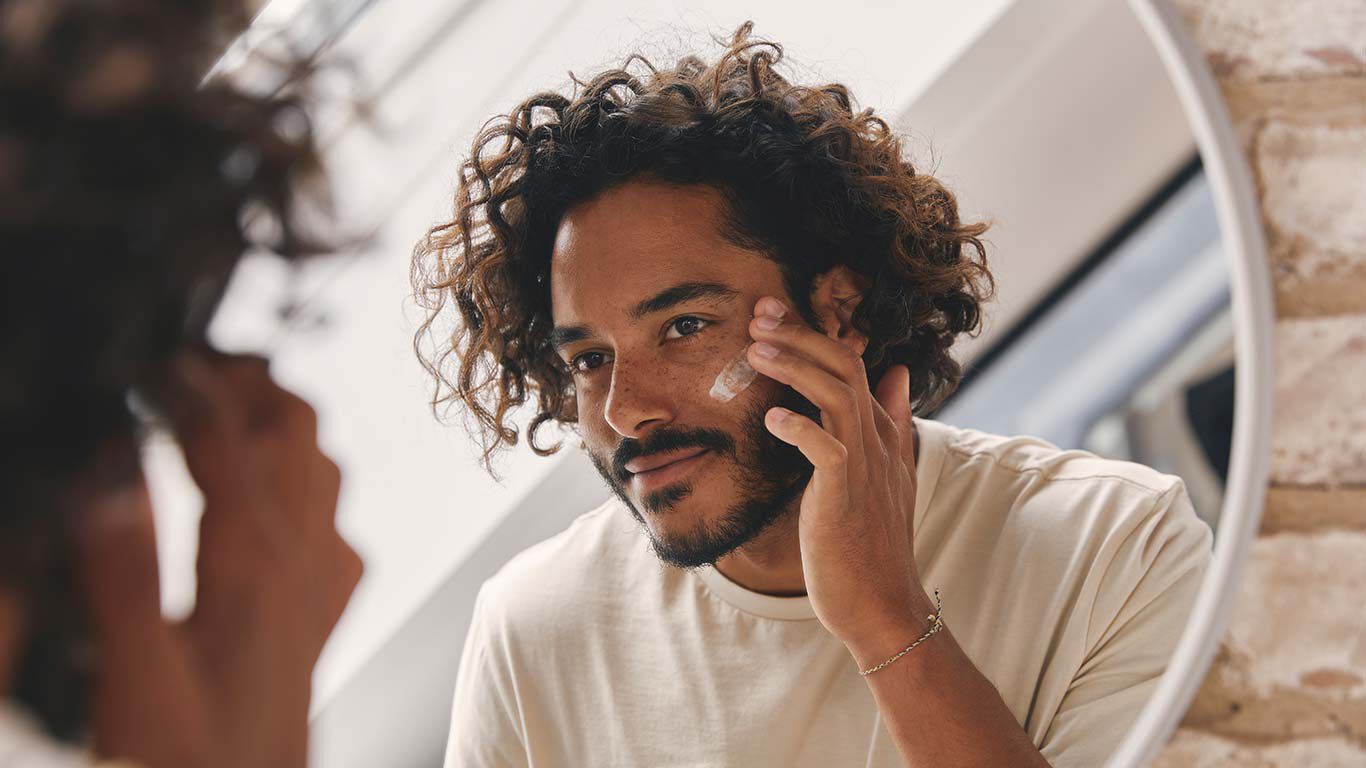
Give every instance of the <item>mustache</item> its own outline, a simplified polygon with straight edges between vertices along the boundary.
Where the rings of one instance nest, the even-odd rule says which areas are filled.
[[[723,453],[734,454],[736,446],[734,438],[725,432],[717,429],[699,428],[665,428],[657,429],[642,440],[624,438],[612,455],[612,469],[614,476],[625,483],[632,475],[625,467],[626,463],[637,458],[667,451],[691,448],[704,448]]]

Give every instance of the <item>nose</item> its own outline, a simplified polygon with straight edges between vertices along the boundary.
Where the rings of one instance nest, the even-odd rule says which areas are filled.
[[[639,439],[651,430],[671,422],[675,416],[674,397],[670,392],[669,377],[664,371],[636,366],[618,356],[613,362],[611,384],[604,410],[605,421],[621,436]]]

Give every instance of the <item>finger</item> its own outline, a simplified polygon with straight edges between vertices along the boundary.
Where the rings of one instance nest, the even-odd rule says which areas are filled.
[[[178,440],[186,450],[192,474],[196,471],[195,456],[188,455],[200,447],[219,447],[225,445],[225,438],[237,438],[244,432],[246,416],[239,398],[235,396],[230,385],[210,363],[203,353],[196,351],[183,353],[175,360],[164,398],[167,413]],[[205,468],[211,469],[217,461],[203,462]]]
[[[849,509],[848,498],[852,481],[849,468],[850,455],[845,446],[809,418],[780,407],[768,409],[765,415],[765,426],[775,437],[797,448],[814,467],[810,483],[803,498],[803,509],[815,512],[802,512],[805,524],[831,522],[830,515],[838,515],[840,511]],[[807,500],[814,501],[808,507]]]
[[[879,429],[886,439],[895,434],[897,444],[905,455],[911,447],[907,442],[913,433],[912,416],[909,399],[909,391],[910,377],[908,368],[903,365],[893,365],[885,371],[878,383],[875,395],[876,412],[880,414]]]
[[[67,498],[73,506],[71,540],[75,553],[73,562],[86,614],[90,621],[100,660],[90,697],[93,745],[97,752],[147,758],[143,751],[152,723],[165,718],[168,703],[183,697],[188,679],[178,664],[177,637],[160,613],[160,583],[153,512],[147,485],[135,463],[132,477],[112,481],[111,466],[137,460],[134,445],[126,444],[102,448],[89,475]]]
[[[335,523],[337,507],[343,476],[339,466],[320,449],[316,451],[317,459],[316,463],[318,476],[317,485],[320,502],[317,506],[324,515],[321,519],[326,523],[328,528],[333,528]]]
[[[238,445],[228,447],[205,444],[198,447],[204,456],[230,456],[234,460],[213,463],[200,471],[205,480],[205,510],[201,525],[199,568],[202,585],[236,594],[250,594],[259,579],[292,560],[316,558],[319,574],[328,574],[334,563],[331,553],[341,476],[337,465],[322,452],[317,443],[316,414],[307,403],[274,382],[263,358],[218,356],[209,361],[214,373],[231,389],[239,407],[246,413],[244,430],[226,437]]]
[[[868,389],[866,369],[858,352],[807,325],[798,317],[792,316],[779,301],[771,297],[767,297],[756,304],[756,316],[750,321],[750,334],[757,341],[761,341],[783,348],[792,349],[823,368],[852,387]],[[782,312],[781,316],[774,316],[771,312]]]
[[[177,363],[177,382],[185,393],[200,406],[198,415],[212,418],[202,419],[211,425],[231,427],[249,435],[277,430],[281,422],[287,423],[298,422],[311,437],[316,427],[312,412],[301,399],[276,384],[270,374],[268,360],[259,356],[226,354],[205,348],[181,356]]]
[[[76,494],[78,508],[73,538],[80,554],[79,559],[84,587],[97,630],[102,635],[122,636],[127,632],[141,632],[152,624],[160,624],[160,584],[155,530],[150,497],[144,479],[140,476],[133,481],[117,487],[84,489]]]
[[[90,696],[92,747],[97,754],[120,755],[150,765],[185,765],[193,755],[185,753],[185,733],[159,731],[171,713],[181,712],[195,701],[195,673],[184,650],[182,633],[162,618],[155,526],[150,494],[139,468],[134,477],[118,484],[93,483],[75,490],[79,526],[73,533],[76,571],[97,644],[99,662]],[[102,474],[107,456],[100,457],[94,474]]]
[[[849,448],[863,446],[862,414],[856,390],[822,367],[791,351],[757,342],[747,349],[747,359],[757,372],[790,386],[820,409],[823,423],[834,437]]]
[[[274,442],[258,439],[252,441],[253,460],[216,470],[234,490],[230,493],[205,493],[205,504],[200,526],[200,555],[198,562],[203,582],[252,582],[255,577],[244,564],[250,560],[260,572],[280,565],[281,561],[306,557],[324,551],[329,537],[336,536],[336,514],[341,482],[341,470],[311,440],[306,443]]]
[[[906,426],[910,424],[912,416],[910,404],[910,375],[907,366],[898,364],[889,367],[884,373],[878,383],[876,394],[877,401],[898,426]]]
[[[268,524],[260,518],[261,505],[254,502],[253,495],[261,490],[251,482],[252,468],[259,460],[248,432],[247,399],[240,393],[241,384],[225,377],[226,357],[209,350],[196,350],[178,356],[167,395],[167,409],[181,447],[188,472],[203,495],[204,506],[201,520],[197,583],[202,586],[213,581],[211,572],[221,568],[249,570],[252,566],[241,562],[231,566],[220,565],[233,559],[219,555],[219,543],[227,541],[226,549],[237,552],[239,558],[267,551],[271,537]]]
[[[270,374],[267,362],[261,358],[242,356],[224,357],[217,366],[234,390],[245,403],[249,424],[248,433],[255,453],[268,458],[271,466],[258,468],[261,475],[284,481],[303,495],[288,511],[292,513],[320,512],[303,518],[309,523],[322,522],[327,530],[332,529],[341,477],[339,468],[321,449],[318,442],[318,414],[307,401],[277,383]]]
[[[866,367],[858,351],[801,322],[800,318],[790,315],[782,302],[773,297],[765,297],[756,304],[756,315],[750,322],[751,337],[782,350],[789,350],[809,360],[849,386],[854,393],[858,416],[863,426],[861,430],[865,450],[870,455],[877,455],[889,449],[890,445],[879,440],[879,431],[876,426],[871,397],[863,395],[869,390]],[[791,320],[783,323],[779,318]]]
[[[832,435],[809,418],[781,407],[769,408],[765,415],[765,427],[777,438],[799,449],[818,471],[843,478],[847,476],[849,453],[845,446]]]
[[[303,399],[277,384],[270,374],[268,360],[257,356],[216,354],[209,358],[209,363],[227,384],[240,403],[246,418],[248,434],[292,439],[297,442],[313,442],[317,429],[316,413]]]
[[[252,489],[243,482],[244,477],[254,473],[253,466],[282,458],[270,454],[283,450],[303,468],[303,459],[319,452],[316,445],[317,415],[305,401],[277,385],[269,375],[268,362],[263,358],[203,351],[182,356],[178,361],[173,416],[191,475],[207,496],[220,496],[225,500],[240,498]],[[325,457],[318,456],[316,464],[326,463]]]
[[[323,635],[330,634],[343,613],[364,572],[364,563],[358,554],[340,534],[334,532],[332,540],[334,560],[333,579],[322,602],[325,607]]]
[[[279,397],[264,358],[202,350],[184,357],[178,366],[184,387],[207,409],[196,425],[188,425],[179,433],[188,470],[205,497],[197,564],[200,587],[247,589],[299,543],[301,528],[280,510],[303,512],[308,505],[281,503],[279,483],[281,449],[272,438]],[[318,470],[311,462],[295,460],[289,468],[296,484],[312,486]],[[297,448],[290,454],[312,458]]]
[[[202,349],[182,354],[176,361],[166,395],[167,411],[183,451],[190,475],[208,499],[229,502],[245,498],[253,489],[241,481],[252,465],[265,461],[259,441],[277,431],[282,412],[295,405],[287,394],[270,380],[267,361],[258,357],[222,354],[211,350]],[[316,428],[310,408],[300,421],[302,429],[311,437]]]

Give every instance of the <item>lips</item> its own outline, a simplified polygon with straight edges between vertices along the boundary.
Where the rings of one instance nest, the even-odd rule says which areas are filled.
[[[667,451],[633,459],[625,464],[625,469],[633,474],[639,474],[657,470],[677,462],[696,457],[710,449],[695,447],[691,448]]]

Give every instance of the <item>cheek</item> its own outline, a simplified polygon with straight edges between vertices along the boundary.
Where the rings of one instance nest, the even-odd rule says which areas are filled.
[[[699,339],[696,343],[665,350],[648,363],[636,358],[634,371],[629,375],[630,385],[655,390],[649,393],[626,393],[628,397],[635,395],[666,398],[671,401],[679,424],[692,425],[715,423],[718,416],[725,422],[736,422],[748,407],[753,407],[750,393],[759,388],[760,381],[772,382],[761,377],[729,402],[719,402],[711,397],[711,390],[721,372],[744,352],[749,342],[748,336],[737,338],[732,334],[718,335],[711,338]],[[619,438],[606,421],[605,412],[614,385],[610,374],[587,378],[576,385],[575,390],[579,428],[589,448],[615,443]]]
[[[727,401],[711,396],[718,377],[734,358],[718,359],[705,367],[705,377],[696,383],[699,407],[704,411],[706,423],[720,426],[741,441],[751,434],[755,428],[767,430],[762,425],[762,414],[775,404],[779,395],[786,388],[782,384],[756,372],[752,381]],[[742,355],[745,348],[741,347],[735,354]]]
[[[607,425],[603,415],[603,408],[606,392],[600,392],[593,384],[576,384],[575,396],[576,400],[577,426],[586,443],[591,447],[600,444],[604,436]]]
[[[729,403],[736,419],[745,421],[747,427],[750,420],[758,419],[761,425],[763,413],[779,402],[779,394],[785,390],[784,385],[759,373],[751,385],[737,396]]]
[[[705,409],[711,411],[719,410],[724,412],[737,398],[732,394],[729,398],[716,396],[719,381],[724,391],[727,386],[733,387],[735,392],[742,393],[744,388],[736,386],[743,377],[743,371],[736,366],[736,360],[742,358],[745,352],[745,345],[725,339],[700,344],[686,365],[679,365],[674,377],[681,394],[685,392],[688,399],[702,404]]]
[[[599,415],[594,417],[580,420],[578,427],[578,434],[581,440],[581,448],[602,464],[610,466],[615,451],[619,448],[621,439]]]

